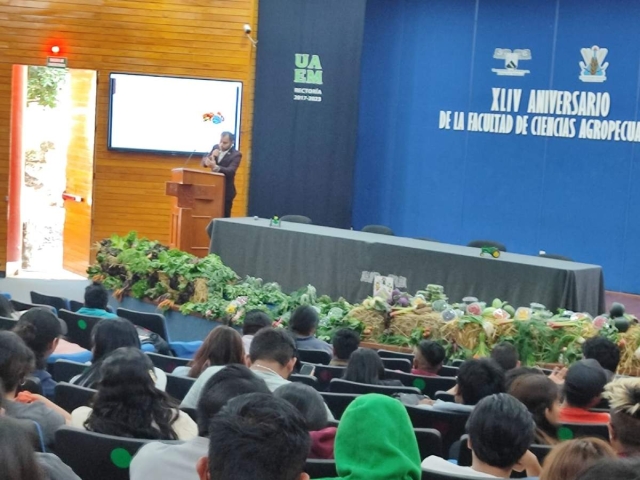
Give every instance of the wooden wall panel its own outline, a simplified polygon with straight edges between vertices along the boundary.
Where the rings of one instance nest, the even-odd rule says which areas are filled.
[[[164,194],[164,184],[170,177],[170,169],[183,165],[184,159],[155,155],[112,152],[107,150],[108,74],[113,71],[215,78],[242,81],[244,85],[241,131],[241,146],[243,161],[236,178],[238,195],[234,204],[233,215],[246,215],[248,182],[251,154],[251,138],[255,68],[255,49],[243,33],[243,25],[248,22],[257,31],[257,0],[0,0],[0,199],[7,195],[10,119],[10,85],[12,64],[44,65],[50,46],[59,45],[71,68],[98,70],[98,76],[93,203],[93,228],[91,238],[93,243],[113,233],[123,234],[131,230],[164,242],[169,240],[170,203]],[[6,261],[6,215],[0,215],[0,266]],[[194,166],[198,159],[191,159]]]
[[[96,114],[96,72],[92,70],[84,70],[72,69],[69,77],[72,107],[70,112],[71,118],[71,134],[67,152],[66,177],[66,194],[82,197],[83,201],[79,202],[69,200],[65,200],[65,217],[63,239],[63,266],[66,270],[79,274],[83,274],[90,259],[92,213],[93,167],[94,138]]]

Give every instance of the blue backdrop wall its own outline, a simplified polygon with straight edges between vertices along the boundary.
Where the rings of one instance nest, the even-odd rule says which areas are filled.
[[[510,2],[498,0],[368,0],[363,47],[357,155],[354,189],[353,221],[355,229],[374,222],[391,226],[399,235],[431,238],[460,245],[474,239],[493,239],[505,243],[510,251],[535,255],[541,250],[604,266],[607,289],[640,293],[640,282],[636,280],[640,265],[640,203],[637,188],[640,184],[640,152],[633,141],[581,139],[597,125],[586,123],[581,133],[581,124],[590,120],[637,121],[640,89],[640,35],[636,19],[640,17],[640,1],[625,2],[623,9],[595,0],[521,0]],[[582,92],[610,94],[610,110],[606,112],[606,98],[599,116],[587,111],[574,112],[571,103],[552,114],[528,109],[531,90],[556,90],[574,92],[577,106]],[[527,132],[494,133],[473,131],[469,112],[504,114],[511,117],[528,116]],[[505,88],[504,93],[522,91],[518,111],[500,112],[509,103],[494,102],[494,88]],[[580,80],[584,49],[595,45],[609,50],[605,60],[587,64],[587,71]],[[462,112],[465,118],[454,131],[454,112],[448,129],[439,127],[441,111]],[[516,73],[509,63],[513,58],[495,49],[528,49],[531,55],[519,51]],[[557,122],[555,134],[544,131],[545,122]],[[625,137],[633,134],[634,123],[621,126]]]

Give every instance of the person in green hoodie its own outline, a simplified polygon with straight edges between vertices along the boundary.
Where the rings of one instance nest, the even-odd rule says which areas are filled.
[[[421,480],[421,461],[416,437],[408,414],[402,403],[390,397],[377,394],[368,394],[359,397],[350,404],[340,420],[335,443],[335,459],[339,479],[348,480]]]

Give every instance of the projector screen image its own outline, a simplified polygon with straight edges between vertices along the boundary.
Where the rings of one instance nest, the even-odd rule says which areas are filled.
[[[240,145],[239,140],[242,82],[188,78],[112,73],[110,77],[110,111],[108,148],[114,150],[158,152],[188,155],[192,153],[201,154],[207,153],[219,141],[221,132],[228,131],[236,134],[236,149]]]

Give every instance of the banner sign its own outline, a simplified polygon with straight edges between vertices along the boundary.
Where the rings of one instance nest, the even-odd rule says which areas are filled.
[[[360,64],[366,0],[267,0],[259,4],[259,42],[257,46],[257,58],[249,214],[268,218],[293,214],[309,216],[315,224],[347,228],[351,226],[351,209],[356,142]]]
[[[611,95],[607,92],[552,90],[539,90],[533,89],[526,92],[518,88],[491,87],[490,112],[469,112],[441,110],[439,116],[439,129],[446,130],[507,134],[613,141],[640,142],[640,122],[633,120],[618,120],[608,119],[611,107]],[[605,60],[608,53],[608,48],[593,47],[580,49],[583,60],[579,62],[579,80],[588,83],[602,83],[606,81],[606,71],[609,65]],[[505,69],[491,69],[499,76],[524,76],[531,71],[518,68],[519,60],[531,60],[531,50],[517,49],[512,52],[508,49],[496,48],[494,55],[494,59],[505,59]]]

